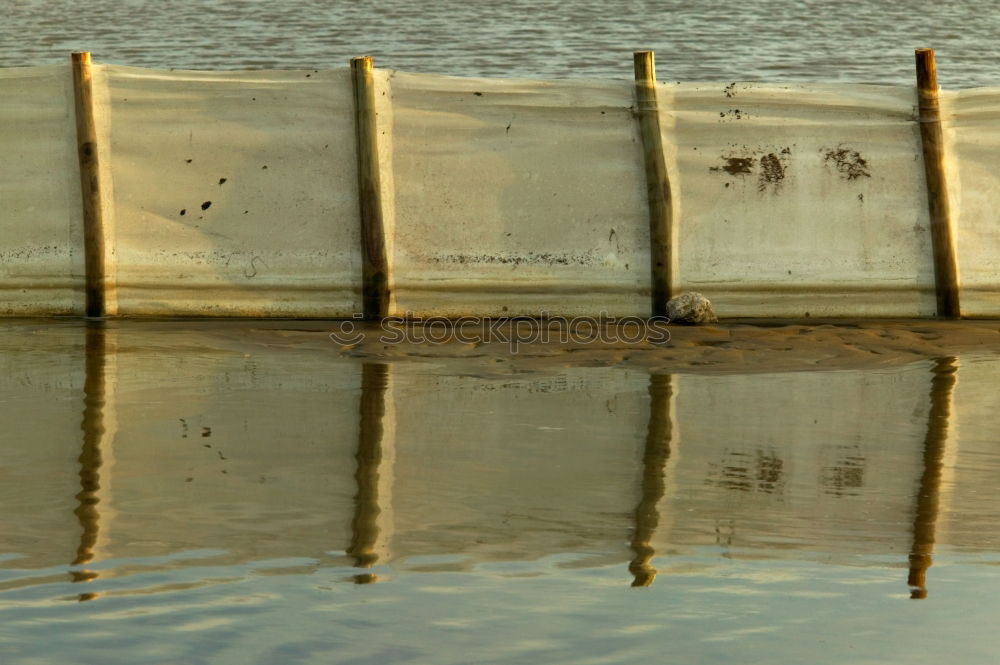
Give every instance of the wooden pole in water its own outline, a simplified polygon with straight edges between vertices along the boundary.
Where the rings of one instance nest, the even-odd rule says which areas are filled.
[[[355,116],[359,195],[361,219],[362,263],[362,289],[363,311],[365,319],[377,319],[387,316],[390,300],[387,257],[381,200],[380,172],[378,151],[372,57],[366,56],[351,59]]]
[[[950,216],[947,181],[944,163],[944,145],[941,125],[934,49],[917,49],[915,53],[919,112],[919,121],[929,204],[938,317],[959,318],[961,314],[960,306],[957,255]]]
[[[81,528],[81,534],[76,556],[72,562],[72,566],[83,566],[93,560],[101,529],[100,498],[99,491],[101,487],[102,448],[106,433],[104,413],[106,400],[106,362],[107,354],[105,321],[87,321],[85,331],[85,355],[84,408],[81,429],[83,433],[82,450],[78,458],[80,466],[79,474],[81,489],[76,495],[79,505],[74,511]],[[100,574],[84,567],[71,570],[71,578],[74,583],[92,582]],[[95,592],[81,592],[78,596],[78,601],[86,601],[99,597]]]
[[[91,56],[89,52],[72,53],[72,64],[78,154],[81,188],[84,231],[85,285],[85,311],[87,317],[103,317],[106,311],[105,300],[105,247],[99,173],[99,161],[92,89]]]
[[[672,194],[666,168],[660,128],[655,82],[654,55],[652,51],[639,51],[634,54],[635,90],[640,131],[643,147],[649,214],[650,231],[652,316],[666,316],[666,304],[672,294],[672,249],[670,245],[672,234]]]
[[[383,456],[384,417],[388,379],[388,365],[376,363],[364,363],[362,367],[359,427],[355,477],[357,488],[354,516],[352,520],[352,538],[346,553],[353,557],[357,568],[371,569],[378,560],[377,544],[379,535],[378,518],[381,512],[379,490],[380,467]],[[355,574],[354,581],[358,584],[374,583],[378,578],[373,572]]]
[[[658,572],[651,562],[656,553],[652,541],[659,523],[660,516],[658,505],[665,493],[664,472],[671,453],[672,436],[672,424],[670,412],[670,403],[672,395],[672,376],[668,374],[651,374],[649,381],[650,410],[643,459],[643,474],[641,484],[641,499],[634,511],[634,531],[629,545],[635,554],[628,567],[633,576],[632,588],[651,586]]]
[[[916,499],[916,507],[913,525],[913,540],[909,557],[908,583],[911,588],[911,599],[927,598],[926,572],[933,563],[933,550],[935,545],[943,468],[951,416],[953,396],[957,381],[958,363],[956,357],[945,357],[937,360],[933,369],[930,394],[930,404],[924,441],[923,460],[923,470]]]

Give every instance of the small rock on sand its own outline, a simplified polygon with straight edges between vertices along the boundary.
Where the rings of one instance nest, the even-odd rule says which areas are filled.
[[[717,323],[718,319],[710,301],[698,292],[685,292],[669,300],[667,304],[667,315],[671,323],[694,324]]]

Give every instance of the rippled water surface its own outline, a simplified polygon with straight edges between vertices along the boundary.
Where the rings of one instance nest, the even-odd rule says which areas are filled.
[[[411,357],[388,362],[342,354],[317,324],[211,324],[122,322],[99,328],[72,322],[5,322],[0,330],[0,482],[0,663],[621,663],[630,662],[711,663],[994,663],[999,643],[995,598],[1000,591],[1000,534],[997,530],[1000,459],[995,383],[1000,357],[972,354],[866,369],[743,374],[657,373],[619,367],[534,366],[513,356],[456,359]]]
[[[161,68],[215,69],[340,67],[354,55],[373,54],[379,67],[469,76],[632,78],[631,51],[650,48],[657,52],[660,78],[683,80],[803,80],[912,83],[914,47],[936,48],[942,86],[951,88],[1000,84],[1000,69],[993,46],[1000,23],[1000,13],[990,3],[956,0],[949,2],[832,2],[825,0],[761,0],[725,3],[703,0],[628,1],[616,0],[511,0],[503,3],[386,1],[374,4],[333,0],[96,0],[85,4],[51,0],[2,0],[4,20],[0,28],[0,66],[23,66],[66,61],[71,50],[91,50],[98,61]]]

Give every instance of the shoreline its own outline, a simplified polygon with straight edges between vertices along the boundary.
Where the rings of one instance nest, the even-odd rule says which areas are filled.
[[[187,320],[109,319],[96,326],[115,338],[117,353],[148,348],[168,353],[211,352],[265,352],[328,353],[332,356],[369,362],[467,363],[481,372],[507,374],[520,371],[543,371],[571,367],[622,367],[654,372],[712,373],[749,373],[872,368],[972,353],[1000,353],[1000,320],[835,319],[831,320],[731,320],[704,326],[668,326],[670,340],[661,344],[648,341],[605,343],[590,343],[554,338],[547,342],[519,342],[514,353],[509,342],[523,318],[487,323],[495,341],[476,340],[476,334],[486,332],[486,327],[468,329],[463,341],[420,342],[418,333],[430,330],[411,325],[404,328],[410,339],[386,344],[384,330],[378,323],[326,320],[191,319]],[[47,339],[59,345],[84,343],[83,329],[96,327],[78,319],[6,319],[0,327],[0,350],[6,353],[39,349]],[[355,343],[337,343],[330,337],[346,324],[364,337]],[[433,339],[455,332],[438,322]]]

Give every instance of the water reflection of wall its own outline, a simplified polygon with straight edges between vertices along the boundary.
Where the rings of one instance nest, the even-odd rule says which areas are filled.
[[[717,545],[725,549],[763,547],[778,553],[787,546],[819,552],[905,552],[909,544],[915,485],[921,474],[922,444],[926,426],[930,377],[925,363],[886,372],[852,371],[766,375],[678,376],[679,465],[669,488],[669,510],[685,516],[664,541],[689,545]]]
[[[648,416],[647,376],[640,372],[613,372],[575,369],[553,376],[514,375],[502,380],[424,373],[417,367],[397,366],[399,390],[393,395],[397,405],[396,540],[393,545],[399,555],[458,552],[474,555],[475,559],[533,558],[554,551],[607,553],[617,560],[627,559],[630,518],[638,498],[637,482]]]
[[[994,548],[992,489],[998,465],[993,436],[992,359],[943,360],[877,370],[744,375],[655,375],[614,368],[571,368],[540,373],[481,371],[482,366],[449,363],[362,363],[314,348],[245,342],[237,335],[112,325],[104,340],[73,325],[1,336],[0,408],[4,422],[0,487],[7,513],[0,554],[20,553],[29,567],[68,565],[85,577],[96,562],[211,549],[230,562],[295,557],[362,568],[355,581],[375,581],[383,564],[461,568],[478,562],[534,558],[555,553],[586,554],[585,564],[621,565],[624,581],[648,585],[670,568],[670,556],[691,547],[716,547],[723,556],[813,557],[850,562],[859,554],[896,556],[911,565],[911,581],[926,577],[936,543]]]
[[[78,505],[75,495],[80,489],[78,456],[81,452],[81,415],[85,370],[84,337],[77,327],[62,335],[56,326],[46,330],[6,325],[0,333],[0,432],[0,502],[4,515],[0,538],[0,552],[28,554],[32,566],[43,567],[68,563],[75,555],[79,542],[79,524],[74,512]]]
[[[114,555],[142,556],[189,549],[224,549],[240,560],[294,556],[317,557],[346,549],[356,491],[354,475],[359,423],[359,368],[320,364],[315,356],[288,349],[280,353],[258,348],[198,346],[199,341],[181,333],[156,336],[136,348],[120,342],[116,395],[120,425],[114,444],[116,457],[115,498],[119,513],[112,530]],[[170,354],[169,362],[163,362],[163,349],[182,347],[190,350]]]
[[[229,551],[231,559],[248,560],[295,555],[319,557],[346,550],[355,491],[354,458],[358,434],[358,367],[317,365],[315,355],[267,352],[208,341],[180,332],[122,334],[110,325],[103,340],[75,325],[47,324],[1,337],[4,351],[0,356],[0,417],[5,424],[0,449],[0,495],[9,518],[0,537],[0,552],[25,554],[34,568],[75,562],[80,570],[101,559],[150,556],[203,548]],[[109,351],[103,364],[97,351],[102,347]]]
[[[943,503],[939,520],[938,541],[960,547],[979,550],[1000,550],[1000,533],[997,529],[997,497],[1000,493],[1000,418],[1000,398],[994,386],[1000,373],[1000,359],[987,356],[959,357],[951,420],[952,443],[944,453],[941,483]]]

